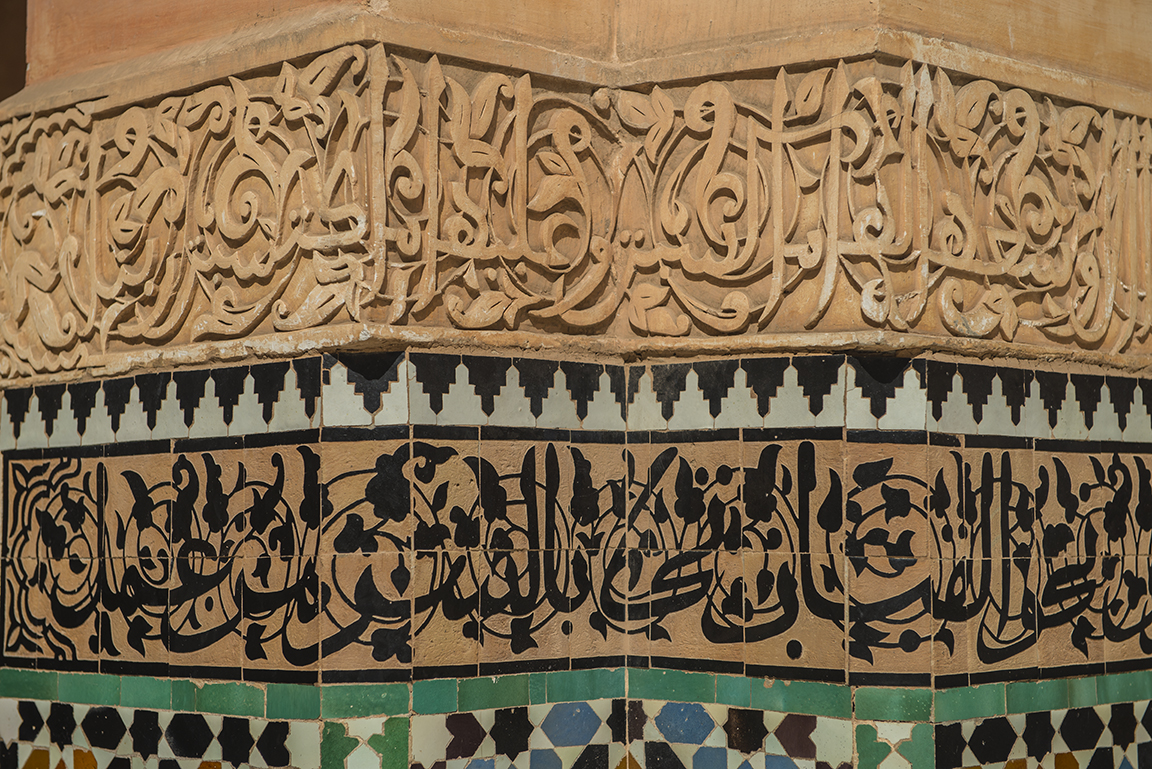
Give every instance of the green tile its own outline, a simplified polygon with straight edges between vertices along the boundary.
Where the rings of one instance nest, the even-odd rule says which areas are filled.
[[[752,681],[746,677],[738,676],[716,675],[716,702],[723,704],[740,707],[748,707],[750,703]]]
[[[407,769],[409,752],[409,722],[407,718],[389,718],[384,725],[383,734],[371,736],[367,743],[382,757],[381,769]]]
[[[321,710],[323,718],[343,718],[401,714],[409,712],[409,688],[407,684],[368,684],[326,685],[322,687],[322,705]]]
[[[1094,677],[1081,678],[1068,680],[1068,687],[1069,707],[1075,708],[1082,707],[1092,707],[1098,704],[1096,686],[1098,680]]]
[[[260,717],[264,716],[264,691],[254,686],[242,683],[228,682],[224,683],[205,684],[196,694],[196,708],[198,712],[230,715]]]
[[[935,693],[935,721],[940,722],[955,721],[1005,714],[1005,687],[1003,683],[985,685],[962,687],[940,690]]]
[[[15,698],[53,701],[58,699],[58,674],[53,672],[6,668],[2,668],[0,672],[0,696],[8,698]]]
[[[92,674],[77,674],[61,673],[59,676],[58,697],[61,702],[119,706],[120,692],[120,677],[114,675]]]
[[[547,702],[572,702],[606,698],[620,698],[625,696],[626,669],[591,669],[587,670],[559,671],[547,674]]]
[[[1067,679],[1019,682],[1006,684],[1007,713],[1025,713],[1065,709],[1069,707],[1069,688]]]
[[[283,684],[270,683],[266,689],[266,714],[268,719],[295,719],[310,720],[319,719],[321,715],[321,700],[320,687],[313,685]]]
[[[860,720],[893,721],[926,721],[931,718],[932,702],[932,690],[924,688],[897,688],[859,687],[854,692],[855,717]]]
[[[168,679],[162,679],[143,676],[121,676],[120,705],[127,707],[167,710],[172,708],[172,681]]]
[[[639,699],[657,699],[687,702],[709,703],[715,701],[716,685],[715,674],[696,673],[659,669],[628,669],[628,697]]]
[[[433,714],[457,712],[457,679],[440,679],[438,680],[427,680],[412,682],[412,712],[420,714]]]
[[[529,689],[529,680],[527,675],[511,675],[495,677],[484,677],[458,680],[458,711],[466,712],[497,708],[526,706],[530,704]]]
[[[901,742],[897,748],[898,753],[907,759],[913,769],[934,769],[935,749],[933,729],[932,724],[922,723],[913,727],[911,738]]]
[[[321,769],[345,769],[345,759],[359,744],[359,739],[347,736],[347,730],[344,724],[325,721],[321,741]]]
[[[878,739],[876,727],[869,724],[859,724],[856,728],[856,750],[858,758],[857,769],[876,769],[883,760],[887,758],[892,751],[891,745]]]
[[[1149,694],[1152,690],[1152,671],[1137,671],[1126,673],[1106,675],[1097,678],[1096,685],[1098,704],[1108,704],[1122,702],[1131,702],[1148,699]]]
[[[193,682],[186,680],[171,680],[171,693],[172,709],[178,711],[196,711],[196,695],[197,687]]]
[[[850,718],[852,714],[852,691],[850,687],[843,685],[798,681],[791,682],[775,680],[769,680],[762,683],[752,682],[750,707],[789,713],[798,713],[843,718]]]
[[[543,673],[531,673],[529,679],[529,692],[531,704],[539,704],[547,702],[547,697],[546,693],[547,685],[547,676]]]

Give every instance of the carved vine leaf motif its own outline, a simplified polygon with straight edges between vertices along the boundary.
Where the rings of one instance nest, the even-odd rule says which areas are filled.
[[[1149,120],[1056,101],[986,81],[963,82],[942,70],[908,64],[897,71],[866,62],[681,87],[556,92],[523,75],[486,74],[388,55],[381,47],[348,46],[262,76],[235,78],[190,93],[105,113],[83,105],[0,125],[0,377],[69,368],[121,350],[358,322],[637,336],[686,336],[865,328],[1120,350],[1142,350],[1152,326],[1146,267],[1152,248],[1145,220],[1152,125]]]

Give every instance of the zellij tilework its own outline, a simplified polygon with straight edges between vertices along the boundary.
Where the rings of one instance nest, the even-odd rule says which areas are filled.
[[[781,769],[1023,767],[1139,769],[1152,764],[1152,379],[958,362],[930,355],[902,359],[837,355],[722,356],[685,363],[409,352],[304,355],[293,360],[9,388],[0,397],[4,505],[0,577],[0,768],[243,767],[420,769]]]

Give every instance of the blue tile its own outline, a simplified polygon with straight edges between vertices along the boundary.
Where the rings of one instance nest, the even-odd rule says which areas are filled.
[[[554,750],[537,749],[530,752],[529,769],[562,769],[562,761]]]
[[[654,720],[666,739],[673,743],[702,744],[715,727],[715,723],[707,712],[700,704],[690,703],[667,703]]]
[[[725,749],[718,747],[703,747],[696,752],[693,758],[692,769],[727,769],[727,758]]]
[[[494,769],[495,765],[495,758],[487,758],[485,759],[472,759],[467,765],[466,769]]]
[[[797,769],[797,764],[790,758],[786,756],[772,755],[765,756],[765,769]]]
[[[586,702],[555,704],[542,723],[541,727],[554,746],[574,746],[587,745],[601,725],[601,719]]]

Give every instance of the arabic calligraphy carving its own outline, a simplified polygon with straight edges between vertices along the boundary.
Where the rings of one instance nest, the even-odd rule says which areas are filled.
[[[454,663],[484,658],[510,664],[577,648],[579,638],[623,649],[628,638],[644,639],[653,654],[725,661],[776,662],[756,646],[778,639],[793,659],[820,648],[889,670],[929,670],[928,649],[957,671],[1030,666],[1038,648],[1068,649],[1077,661],[1145,658],[1152,650],[1148,541],[1152,534],[1152,475],[1145,457],[1133,455],[1049,455],[1027,451],[943,449],[927,480],[902,446],[868,446],[870,458],[840,469],[823,460],[843,444],[800,441],[745,446],[744,463],[715,458],[741,454],[674,445],[634,449],[613,445],[514,442],[481,456],[434,442],[352,443],[327,472],[323,445],[149,457],[73,457],[9,460],[10,498],[4,581],[4,651],[7,657],[51,660],[118,659],[204,665],[232,653],[248,668],[299,669],[368,666],[392,670],[426,663],[420,652],[445,627]]]
[[[1142,351],[1152,322],[1148,306],[1150,121],[981,81],[958,84],[942,69],[864,61],[769,76],[642,89],[546,88],[536,79],[398,58],[377,47],[350,46],[264,76],[240,78],[105,114],[89,103],[0,125],[1,376],[10,377],[87,365],[119,351],[357,322],[616,336],[697,336],[873,328],[1117,351]]]

